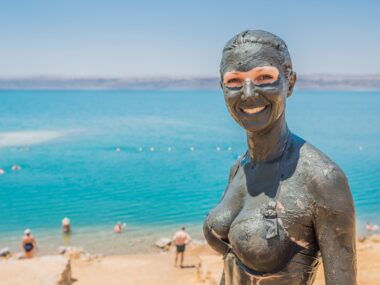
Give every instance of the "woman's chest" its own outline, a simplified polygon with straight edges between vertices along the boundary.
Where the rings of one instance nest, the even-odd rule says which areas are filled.
[[[277,226],[279,225],[291,235],[296,235],[299,226],[312,227],[313,215],[313,200],[309,192],[307,183],[296,173],[285,179],[278,179],[278,181],[269,175],[264,179],[252,179],[253,175],[244,171],[241,169],[230,182],[221,201],[210,213],[208,219],[209,224],[219,236],[227,240],[230,228],[241,227],[262,237],[266,236],[265,232],[266,224],[277,221]]]
[[[312,200],[308,194],[307,185],[295,175],[286,179],[275,182],[268,182],[264,183],[255,181],[248,182],[245,172],[236,175],[229,185],[221,202],[209,215],[208,223],[217,235],[229,242],[236,253],[247,265],[254,269],[265,269],[284,262],[280,260],[300,246],[308,246],[314,243]]]

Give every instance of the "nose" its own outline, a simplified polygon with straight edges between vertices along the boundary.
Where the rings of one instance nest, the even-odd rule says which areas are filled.
[[[242,99],[247,99],[252,96],[257,96],[257,93],[255,92],[255,88],[254,84],[251,79],[245,79],[243,85],[243,90]]]

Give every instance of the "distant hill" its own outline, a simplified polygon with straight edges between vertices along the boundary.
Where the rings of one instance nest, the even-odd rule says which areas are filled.
[[[31,77],[29,78],[0,78],[0,90],[67,90],[71,89],[75,90],[132,89],[219,89],[219,78],[215,77],[183,78],[123,78],[71,78],[49,77]],[[298,77],[296,89],[301,90],[356,90],[360,91],[369,90],[380,90],[380,75],[360,75],[356,76],[352,75],[348,76],[342,75],[302,75]]]

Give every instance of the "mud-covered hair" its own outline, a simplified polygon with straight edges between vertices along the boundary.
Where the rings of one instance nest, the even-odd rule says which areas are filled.
[[[292,64],[290,55],[287,46],[283,40],[277,36],[269,32],[261,30],[246,30],[236,35],[228,41],[223,50],[223,55],[220,67],[221,74],[225,63],[225,53],[243,45],[250,44],[259,44],[268,46],[273,48],[277,50],[282,66],[283,66],[286,78],[289,79],[292,72]]]

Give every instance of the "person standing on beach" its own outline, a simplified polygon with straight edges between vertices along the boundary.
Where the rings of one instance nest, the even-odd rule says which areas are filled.
[[[177,265],[178,257],[180,254],[180,267],[182,268],[183,266],[184,254],[186,247],[186,245],[190,243],[192,239],[190,235],[185,231],[185,227],[181,227],[181,229],[175,233],[172,239],[173,244],[176,246],[175,265],[174,263],[175,268]]]
[[[25,253],[25,257],[28,258],[32,258],[34,255],[34,251],[36,247],[36,241],[34,237],[31,233],[31,229],[27,229],[24,231],[24,235],[22,239],[22,246]]]

